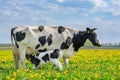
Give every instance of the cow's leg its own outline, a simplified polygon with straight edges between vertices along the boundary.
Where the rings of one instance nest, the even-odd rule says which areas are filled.
[[[56,59],[52,61],[53,63],[54,64],[59,67],[59,70],[62,71],[62,65],[60,61],[58,60],[60,59]]]
[[[25,61],[26,55],[26,48],[24,47],[19,47],[20,57],[20,61],[22,65],[23,69],[26,69]]]
[[[16,69],[20,68],[19,67],[19,54],[18,50],[16,50],[13,52],[15,65]]]
[[[63,57],[63,60],[66,67],[68,68],[68,61],[69,63],[68,58]]]

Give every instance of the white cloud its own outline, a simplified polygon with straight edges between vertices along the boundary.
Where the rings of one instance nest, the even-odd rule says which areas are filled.
[[[120,4],[120,0],[113,0],[110,2],[117,6],[119,6]]]
[[[120,0],[112,0],[109,4],[109,6],[107,10],[105,10],[113,14],[113,16],[120,16]]]
[[[94,6],[91,12],[93,13],[98,11],[98,12],[102,11],[100,12],[106,12],[110,13],[114,16],[120,16],[120,9],[119,11],[120,7],[120,0],[108,0],[110,1],[106,0],[87,0],[94,4]]]
[[[73,25],[80,27],[85,25],[84,24],[82,21],[78,20],[79,21],[73,21]]]
[[[98,17],[96,17],[92,19],[94,22],[102,22],[102,19]]]
[[[107,3],[105,1],[101,0],[89,0],[94,3],[95,7],[97,7],[100,8],[98,7],[102,8],[106,8],[107,7]]]
[[[91,8],[91,13],[93,13],[99,11],[104,11],[108,6],[108,5],[105,1],[101,0],[87,0],[90,2],[94,5],[92,9]]]
[[[62,3],[66,0],[55,0],[59,3]]]

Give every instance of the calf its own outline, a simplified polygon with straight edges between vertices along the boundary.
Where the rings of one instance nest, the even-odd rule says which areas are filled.
[[[32,54],[26,54],[26,58],[33,64],[34,64],[34,69],[38,68],[39,67],[44,64],[49,63],[47,62],[51,62],[55,65],[58,66],[60,71],[62,70],[62,65],[60,61],[58,60],[62,57],[62,53],[59,49],[55,49],[55,50],[48,51],[37,53],[37,54],[33,56]],[[54,66],[53,65],[53,67],[54,67]]]

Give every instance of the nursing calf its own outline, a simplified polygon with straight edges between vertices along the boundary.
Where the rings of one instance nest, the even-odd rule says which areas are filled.
[[[62,53],[59,49],[55,49],[55,50],[48,51],[37,53],[37,54],[33,56],[32,54],[26,54],[26,58],[33,64],[34,64],[34,69],[38,68],[39,67],[44,64],[51,62],[55,65],[58,66],[60,71],[62,70],[62,65],[60,61],[58,60],[62,57]],[[54,67],[54,66],[53,65],[53,67]]]

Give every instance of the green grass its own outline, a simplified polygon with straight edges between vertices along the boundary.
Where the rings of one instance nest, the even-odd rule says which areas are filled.
[[[10,50],[1,50],[0,53],[0,80],[120,80],[120,50],[115,49],[111,50],[104,50],[100,49],[102,50],[81,50],[72,57],[69,60],[69,69],[65,68],[64,63],[63,66],[63,71],[59,71],[57,67],[53,70],[50,68],[52,68],[52,64],[47,64],[43,66],[39,69],[35,70],[32,69],[33,65],[30,62],[26,61],[27,69],[23,71],[20,65],[20,69],[17,70],[15,69],[13,60],[12,51]],[[63,63],[62,59],[61,62]]]

